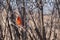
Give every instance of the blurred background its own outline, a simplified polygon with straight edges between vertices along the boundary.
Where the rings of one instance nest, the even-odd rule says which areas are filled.
[[[0,0],[0,40],[60,40],[60,0]],[[16,19],[19,17],[19,20]],[[19,22],[19,26],[18,24]]]

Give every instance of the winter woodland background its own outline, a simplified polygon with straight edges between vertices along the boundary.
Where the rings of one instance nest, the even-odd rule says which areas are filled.
[[[60,0],[0,0],[0,40],[60,40]],[[22,26],[19,27],[16,23],[16,19],[17,17],[15,16],[19,15],[21,17],[22,21]]]

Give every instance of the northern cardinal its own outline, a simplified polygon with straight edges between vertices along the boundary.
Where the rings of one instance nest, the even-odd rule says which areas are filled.
[[[16,23],[18,26],[22,25],[22,19],[18,16],[16,19]]]

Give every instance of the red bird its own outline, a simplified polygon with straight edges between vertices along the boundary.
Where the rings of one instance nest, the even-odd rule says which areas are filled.
[[[18,26],[22,25],[22,19],[18,16],[16,19],[16,23]]]

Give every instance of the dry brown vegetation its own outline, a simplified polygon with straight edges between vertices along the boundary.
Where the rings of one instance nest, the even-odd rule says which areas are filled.
[[[33,0],[28,1],[28,3],[27,3],[23,0],[1,0],[0,3],[0,40],[60,40],[60,16],[59,18],[60,14],[60,11],[58,10],[60,10],[58,1],[60,0],[56,1],[57,0],[53,1],[55,2],[53,8],[50,15],[49,12],[48,14],[44,14],[43,12],[44,8],[43,10],[44,4],[45,3],[47,3],[43,0],[44,1],[40,0],[36,0],[36,2],[31,1]],[[18,26],[16,23],[16,19],[18,15],[20,18],[21,16],[22,24]],[[24,4],[28,4],[29,2],[31,4],[29,8],[27,5]],[[33,8],[32,4],[33,5],[35,6],[34,10]]]

